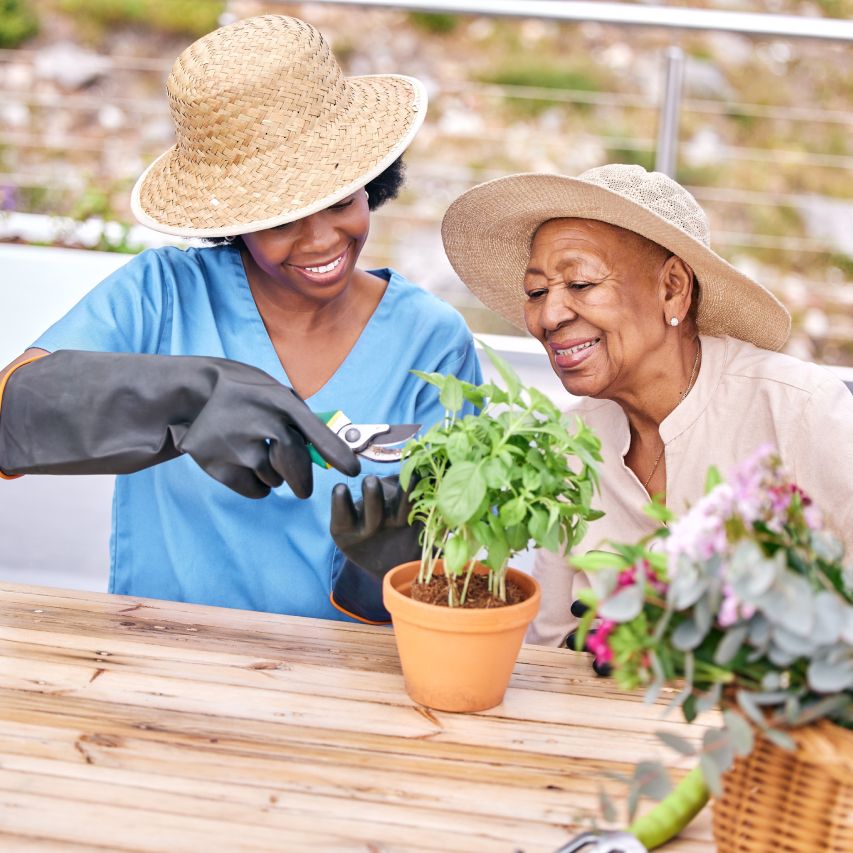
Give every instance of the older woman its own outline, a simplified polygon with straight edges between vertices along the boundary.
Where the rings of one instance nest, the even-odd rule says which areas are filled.
[[[514,175],[476,186],[456,200],[445,215],[442,231],[447,255],[462,280],[484,303],[539,340],[567,391],[578,399],[570,406],[601,436],[603,460],[599,506],[606,514],[591,525],[577,552],[606,547],[608,540],[637,541],[656,525],[641,509],[656,494],[676,513],[701,497],[709,464],[725,470],[764,443],[775,445],[789,471],[825,514],[826,521],[853,556],[853,396],[830,370],[777,353],[788,337],[791,318],[774,296],[711,251],[707,218],[690,193],[669,177],[631,165],[606,165],[573,177],[539,174]],[[577,622],[570,611],[574,572],[564,555],[539,552],[534,571],[547,593],[528,641],[560,645]]]
[[[444,414],[437,397],[410,369],[459,374],[476,382],[480,372],[470,333],[459,313],[391,270],[364,271],[357,264],[368,234],[371,210],[396,194],[402,181],[400,158],[424,119],[427,98],[419,81],[398,75],[345,78],[320,32],[299,19],[269,14],[218,29],[189,47],[176,59],[167,86],[178,143],[149,166],[133,190],[132,207],[139,221],[166,234],[204,238],[215,244],[184,250],[171,247],[143,252],[93,290],[7,370],[0,414],[0,468],[7,474],[116,473],[110,583],[112,592],[318,617],[345,618],[337,608],[370,620],[384,618],[374,593],[336,551],[328,531],[332,487],[342,479],[359,488],[363,475],[394,472],[396,465],[359,459],[313,412],[342,409],[355,422],[431,424]],[[308,443],[327,461],[329,469],[312,466]],[[14,486],[5,484],[4,500],[11,500]]]

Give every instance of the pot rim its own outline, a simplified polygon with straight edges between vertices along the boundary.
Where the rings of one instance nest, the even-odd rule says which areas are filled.
[[[416,624],[432,627],[436,630],[459,631],[474,633],[489,633],[511,629],[530,623],[538,612],[541,601],[541,591],[539,583],[530,574],[509,567],[506,574],[530,592],[527,598],[515,604],[492,608],[453,608],[416,601],[398,589],[416,575],[420,565],[420,559],[395,566],[386,574],[383,583],[383,602],[393,619],[397,617]]]

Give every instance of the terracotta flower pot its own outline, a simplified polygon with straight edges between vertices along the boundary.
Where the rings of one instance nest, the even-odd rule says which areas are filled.
[[[525,600],[516,604],[488,609],[452,608],[414,601],[409,594],[421,564],[416,561],[397,566],[384,577],[383,602],[391,615],[408,694],[415,702],[439,710],[465,712],[485,710],[501,703],[528,625],[537,614],[540,604],[540,587],[532,577],[514,569],[508,569],[508,577],[529,594]],[[486,573],[486,566],[477,566],[478,573]],[[440,562],[437,572],[444,571]]]

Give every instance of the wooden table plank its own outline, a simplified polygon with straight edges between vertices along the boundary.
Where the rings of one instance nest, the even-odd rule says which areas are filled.
[[[579,814],[595,808],[600,787],[621,801],[625,790],[606,774],[629,771],[634,760],[656,756],[683,774],[686,761],[662,747],[653,732],[664,728],[696,741],[715,717],[693,726],[661,718],[662,706],[648,706],[592,675],[586,655],[525,646],[504,703],[481,714],[449,714],[419,707],[405,695],[392,635],[387,629],[183,604],[0,583],[0,849],[40,849],[51,844],[125,850],[483,850],[551,853],[578,829]],[[701,853],[712,850],[706,813],[666,850]]]

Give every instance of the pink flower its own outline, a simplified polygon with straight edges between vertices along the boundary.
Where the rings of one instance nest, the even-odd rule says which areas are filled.
[[[590,633],[587,640],[587,647],[599,663],[608,663],[612,661],[613,657],[613,652],[606,640],[615,628],[617,623],[611,620],[602,620],[595,631]]]
[[[732,586],[726,582],[723,586],[723,599],[717,617],[717,621],[720,627],[727,628],[734,624],[741,619],[748,619],[755,613],[755,607],[751,604],[740,601],[737,597]]]

